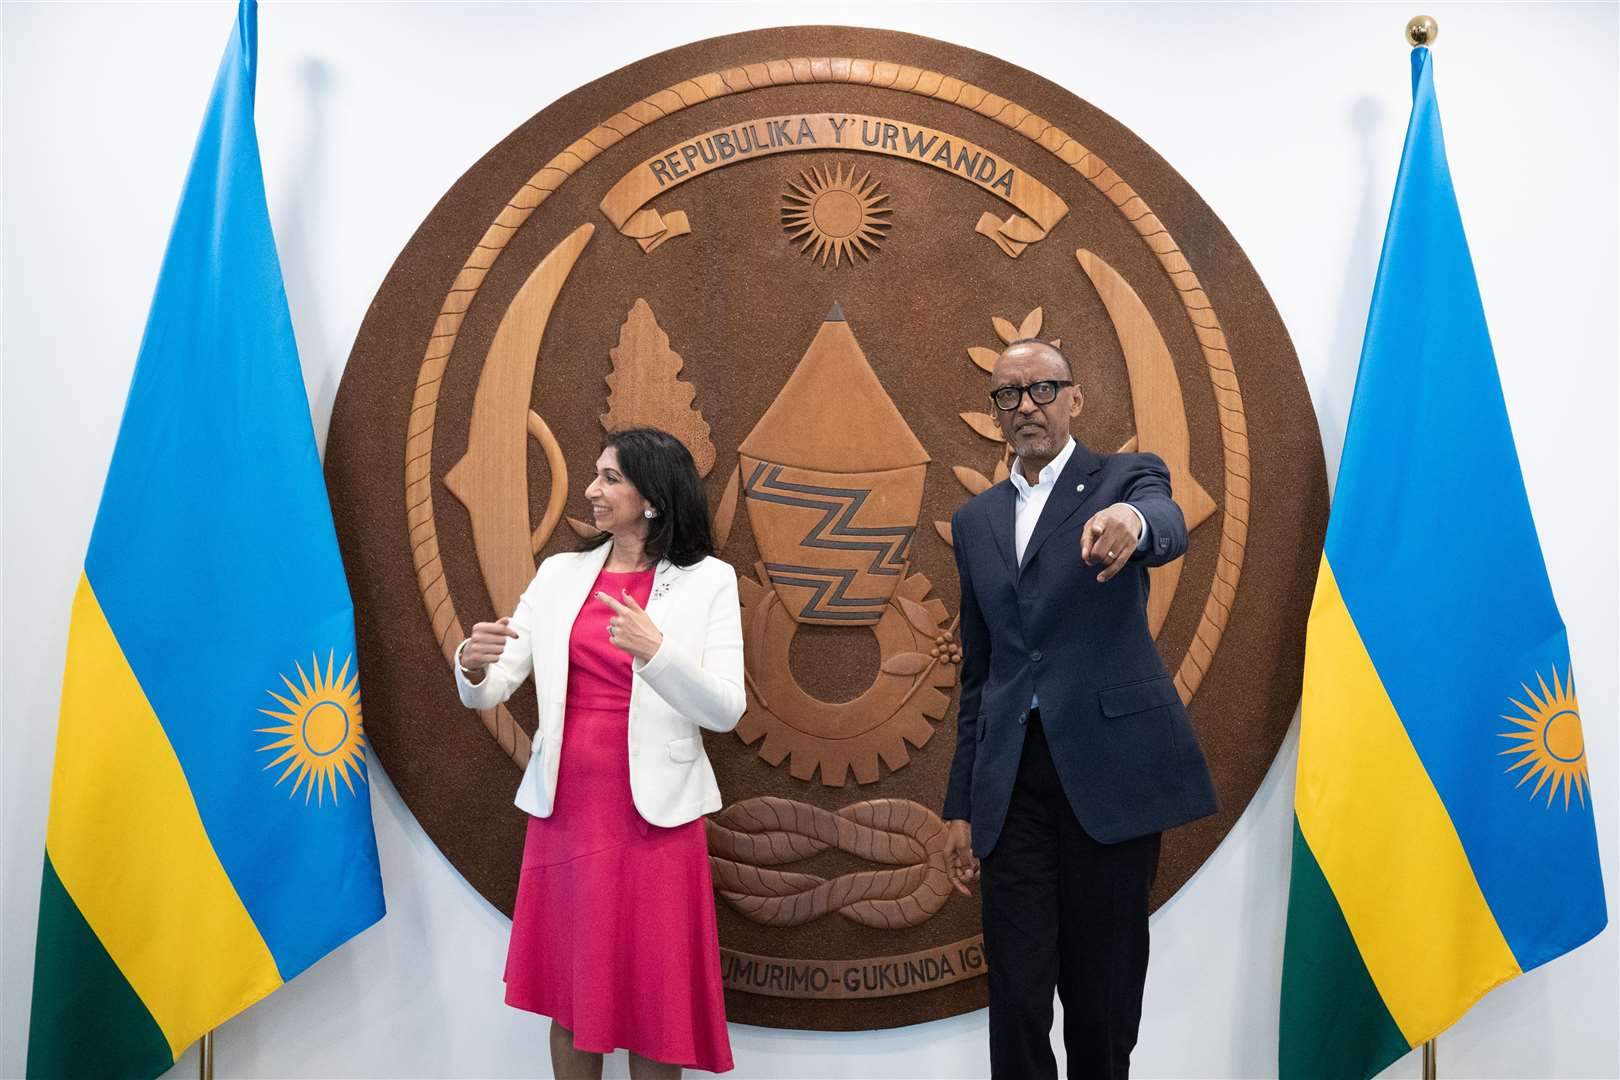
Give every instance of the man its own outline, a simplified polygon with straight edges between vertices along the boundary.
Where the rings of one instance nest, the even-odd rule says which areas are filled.
[[[1171,497],[1168,469],[1154,454],[1094,454],[1068,432],[1083,403],[1066,358],[1051,344],[1028,339],[1009,346],[993,366],[991,399],[1000,428],[1016,454],[1011,477],[969,501],[953,517],[952,532],[961,590],[961,688],[957,741],[942,817],[948,822],[947,857],[960,892],[982,871],[984,932],[988,965],[992,1075],[1009,1080],[1057,1076],[1050,1040],[1054,988],[1064,1004],[1064,1037],[1070,1076],[1126,1078],[1137,1035],[1148,955],[1148,905],[1163,830],[1214,813],[1217,798],[1188,717],[1147,629],[1148,568],[1180,557],[1188,546],[1184,518]]]

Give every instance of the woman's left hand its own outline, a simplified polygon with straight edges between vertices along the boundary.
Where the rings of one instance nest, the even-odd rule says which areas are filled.
[[[604,592],[598,591],[596,597],[611,607],[615,613],[606,626],[610,643],[646,664],[657,652],[663,640],[662,635],[645,611],[627,591],[622,593],[623,602],[616,600]]]

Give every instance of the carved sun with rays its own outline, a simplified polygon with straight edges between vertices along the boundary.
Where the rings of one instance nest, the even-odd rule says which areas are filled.
[[[801,241],[800,248],[825,266],[830,256],[836,268],[846,256],[853,265],[856,253],[866,260],[878,247],[890,223],[885,217],[892,209],[879,206],[889,195],[877,193],[881,184],[865,172],[857,181],[853,167],[847,174],[840,164],[833,171],[817,168],[801,173],[798,179],[789,181],[790,190],[784,193],[782,222],[792,241]]]

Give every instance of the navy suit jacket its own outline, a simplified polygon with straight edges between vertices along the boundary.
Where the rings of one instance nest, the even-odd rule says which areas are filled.
[[[1032,698],[1038,694],[1041,721],[1065,795],[1083,829],[1098,842],[1114,843],[1166,829],[1214,813],[1217,802],[1208,769],[1181,700],[1149,634],[1146,610],[1149,587],[1148,568],[1182,557],[1188,544],[1184,517],[1171,497],[1169,472],[1155,454],[1098,455],[1078,443],[1039,517],[1021,564],[1014,553],[1015,489],[1010,480],[1000,482],[962,506],[952,518],[952,536],[961,589],[961,686],[956,745],[942,817],[971,821],[973,852],[981,858],[995,848],[1012,796]],[[1083,564],[1079,552],[1082,528],[1095,512],[1118,501],[1132,503],[1147,521],[1150,544],[1106,583],[1095,580],[1102,567]]]

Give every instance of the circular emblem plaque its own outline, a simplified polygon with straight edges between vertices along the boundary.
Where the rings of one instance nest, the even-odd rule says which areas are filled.
[[[457,870],[501,911],[512,910],[525,820],[510,802],[536,721],[528,686],[501,708],[473,715],[457,703],[448,659],[472,622],[510,613],[540,559],[587,536],[582,494],[605,430],[651,423],[683,439],[705,477],[720,553],[740,575],[749,709],[734,733],[705,736],[727,804],[708,824],[729,1016],[742,1023],[828,1029],[895,1027],[983,1006],[985,965],[977,904],[947,887],[939,812],[954,744],[958,598],[948,521],[957,505],[1007,476],[1007,450],[989,412],[987,371],[1003,344],[1026,336],[1061,342],[1086,401],[1076,434],[1096,451],[1151,450],[1166,461],[1192,537],[1186,558],[1153,571],[1149,622],[1210,759],[1223,811],[1166,837],[1155,902],[1181,887],[1230,829],[1269,767],[1298,700],[1305,626],[1328,506],[1316,420],[1288,337],[1259,279],[1219,220],[1172,168],[1117,122],[1036,75],[970,50],[892,32],[823,27],[760,31],[696,43],[625,67],[546,108],[473,165],[416,232],[378,293],[352,352],[334,407],[326,471],[354,596],[371,742],[403,798]]]

